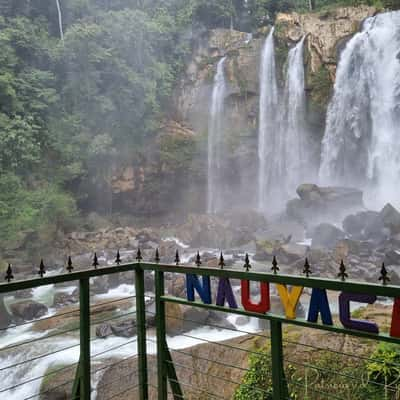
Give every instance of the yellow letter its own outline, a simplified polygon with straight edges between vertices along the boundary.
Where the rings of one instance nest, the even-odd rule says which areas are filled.
[[[286,285],[278,284],[277,285],[278,292],[285,310],[286,318],[291,319],[296,319],[296,310],[299,300],[304,288],[295,286],[292,288],[291,292],[289,292]]]

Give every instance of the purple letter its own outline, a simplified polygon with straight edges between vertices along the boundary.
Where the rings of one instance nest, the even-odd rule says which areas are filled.
[[[219,280],[217,296],[216,305],[220,306],[224,306],[225,304],[225,299],[228,303],[230,308],[238,309],[236,308],[238,308],[232,289],[229,279],[230,278],[220,278]]]
[[[360,320],[356,320],[351,318],[350,307],[350,301],[372,304],[377,300],[375,295],[362,294],[358,294],[348,293],[342,292],[339,296],[339,312],[340,320],[344,327],[350,329],[359,330],[372,333],[379,333],[379,329],[377,325],[371,322]]]

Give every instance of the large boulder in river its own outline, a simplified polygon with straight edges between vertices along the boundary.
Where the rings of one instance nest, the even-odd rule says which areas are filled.
[[[28,300],[12,304],[10,307],[13,316],[21,319],[25,321],[29,321],[32,320],[37,319],[45,315],[49,311],[46,305],[40,303],[33,300]]]
[[[291,200],[287,203],[286,210],[288,216],[309,226],[315,226],[323,222],[336,222],[342,219],[351,212],[359,210],[363,208],[363,192],[359,189],[340,187],[320,187],[314,184],[302,184],[297,189],[297,193],[299,198]]]
[[[359,240],[367,240],[380,241],[385,240],[390,232],[388,230],[385,225],[380,213],[373,211],[364,211],[349,215],[344,219],[342,223],[344,231],[348,234],[354,239]]]
[[[345,233],[334,225],[327,223],[321,223],[313,230],[312,237],[312,243],[313,247],[321,248],[333,248],[336,246],[337,242],[345,238]]]
[[[392,234],[396,234],[400,233],[400,214],[398,210],[393,207],[390,203],[387,203],[381,211],[380,216],[382,220],[385,227],[389,229]]]

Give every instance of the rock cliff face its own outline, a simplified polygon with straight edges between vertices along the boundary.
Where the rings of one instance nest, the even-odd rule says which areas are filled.
[[[306,69],[306,79],[309,102],[309,110],[311,121],[319,125],[320,130],[324,127],[326,107],[328,103],[335,77],[337,64],[340,56],[340,52],[347,41],[353,34],[359,31],[364,20],[379,11],[374,7],[361,6],[357,7],[342,7],[317,13],[303,14],[293,13],[289,14],[279,13],[275,21],[277,42],[281,44],[277,54],[285,53],[285,46],[289,46],[298,41],[305,35],[307,36],[305,57]]]
[[[110,183],[112,188],[114,205],[138,215],[166,214],[176,202],[169,201],[178,195],[184,202],[177,207],[182,211],[201,211],[205,209],[207,176],[207,138],[210,102],[216,66],[221,57],[226,57],[225,70],[227,89],[225,101],[223,174],[231,193],[239,193],[244,184],[248,193],[256,190],[254,177],[257,173],[257,141],[259,105],[259,72],[261,49],[270,28],[265,28],[253,36],[248,33],[225,29],[211,30],[196,38],[187,68],[178,85],[171,103],[170,117],[159,129],[160,133],[156,140],[150,143],[146,152],[138,157],[132,157],[132,161],[116,167]],[[335,78],[336,68],[341,50],[348,39],[359,30],[363,21],[377,12],[375,7],[361,6],[357,7],[344,7],[316,13],[302,14],[278,14],[275,23],[275,40],[278,77],[283,88],[288,51],[306,34],[305,64],[307,93],[307,121],[318,149],[324,130],[326,111]],[[247,203],[249,199],[242,199],[237,195],[231,202],[230,206]]]

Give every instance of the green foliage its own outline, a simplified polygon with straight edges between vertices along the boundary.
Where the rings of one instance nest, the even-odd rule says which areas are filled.
[[[233,397],[234,400],[273,400],[272,381],[272,369],[270,349],[268,348],[259,349],[258,350],[249,354],[249,369],[244,376],[240,385],[236,390]],[[296,399],[298,398],[296,390],[291,390],[292,384],[298,381],[295,377],[296,370],[293,366],[289,365],[286,369],[285,373],[289,388],[289,399]]]

